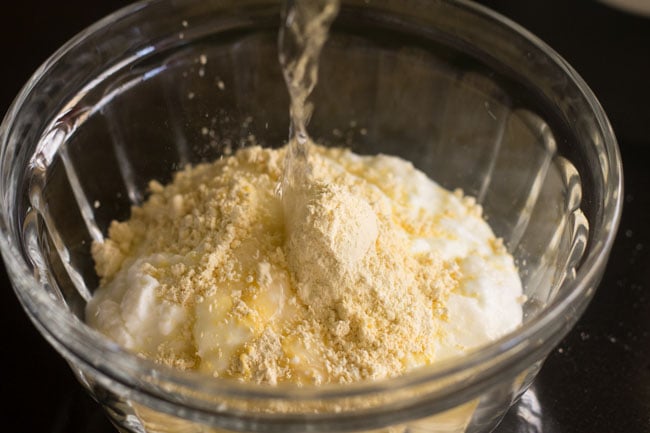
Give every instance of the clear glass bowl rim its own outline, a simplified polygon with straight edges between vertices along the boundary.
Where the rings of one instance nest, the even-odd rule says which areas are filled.
[[[442,0],[450,6],[463,8],[524,38],[563,71],[590,106],[603,140],[603,145],[609,170],[604,186],[605,203],[600,224],[591,227],[594,237],[574,280],[563,285],[557,296],[538,317],[524,324],[514,332],[460,359],[425,367],[393,379],[341,386],[303,387],[285,386],[263,387],[220,379],[207,380],[200,373],[184,372],[156,364],[127,352],[81,322],[48,296],[23,260],[19,248],[19,234],[12,230],[12,216],[8,214],[6,202],[2,204],[2,214],[0,243],[5,261],[13,279],[19,278],[28,289],[23,291],[14,286],[19,299],[30,318],[51,344],[69,358],[128,387],[144,375],[156,379],[157,384],[139,390],[169,403],[175,400],[161,390],[160,384],[169,384],[180,390],[199,390],[207,395],[290,401],[331,400],[390,392],[439,381],[486,364],[498,356],[498,364],[475,377],[474,382],[487,382],[496,369],[502,369],[530,356],[526,345],[562,331],[557,323],[564,313],[573,308],[579,311],[592,297],[614,241],[622,211],[623,181],[622,164],[615,135],[605,113],[595,95],[574,69],[550,47],[518,24],[488,8],[467,0]],[[89,36],[126,17],[168,0],[143,0],[123,8],[105,17],[78,34],[56,51],[32,76],[20,92],[9,109],[0,128],[0,157],[3,162],[7,157],[7,145],[13,125],[20,110],[36,83],[74,47],[80,44]],[[444,388],[437,396],[443,398],[469,385],[458,384]],[[196,407],[207,407],[200,401],[184,396],[183,405],[196,403]],[[7,185],[0,185],[2,191],[8,191]],[[101,366],[92,360],[103,359]]]

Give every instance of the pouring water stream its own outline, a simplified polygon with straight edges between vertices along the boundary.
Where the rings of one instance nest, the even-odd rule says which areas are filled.
[[[313,104],[309,101],[309,97],[317,83],[319,58],[322,49],[327,39],[329,29],[339,10],[341,0],[285,0],[278,43],[279,47],[279,57],[290,98],[290,126],[288,151],[285,159],[283,176],[279,189],[286,212],[288,206],[287,191],[293,188],[301,188],[309,173],[309,168],[307,159],[309,137],[306,128],[313,111]]]

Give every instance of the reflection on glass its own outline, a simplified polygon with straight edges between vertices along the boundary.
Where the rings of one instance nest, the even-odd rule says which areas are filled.
[[[533,385],[522,395],[518,403],[512,407],[495,433],[544,433],[543,410],[537,395],[536,387]],[[547,429],[547,433],[551,431]]]
[[[542,408],[536,394],[535,388],[531,387],[527,392],[523,394],[516,408],[516,413],[517,417],[520,421],[520,426],[519,431],[523,433],[543,433]]]

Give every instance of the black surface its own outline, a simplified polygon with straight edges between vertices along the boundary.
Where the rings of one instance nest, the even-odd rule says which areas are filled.
[[[619,232],[604,279],[583,318],[547,360],[532,390],[520,406],[512,408],[498,432],[641,433],[650,432],[650,229],[648,214],[650,209],[650,176],[648,169],[650,159],[650,20],[615,10],[597,2],[584,0],[484,0],[484,4],[508,16],[544,40],[573,65],[598,96],[613,124],[623,156],[625,176],[625,208]],[[0,388],[4,401],[0,406],[0,430],[8,432],[93,433],[115,433],[101,411],[76,382],[65,363],[36,331],[19,305],[2,267],[0,274],[0,341],[4,342],[0,361]],[[130,2],[117,0],[51,2],[43,0],[23,0],[3,4],[0,46],[3,60],[0,69],[0,113],[4,113],[20,88],[36,68],[56,49],[76,33],[99,18]]]

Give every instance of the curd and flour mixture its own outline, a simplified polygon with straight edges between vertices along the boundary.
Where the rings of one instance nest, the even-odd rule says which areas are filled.
[[[167,187],[151,181],[151,195],[142,207],[134,207],[129,221],[112,223],[106,241],[93,243],[92,250],[101,284],[85,310],[87,322],[129,350],[177,368],[264,384],[287,382],[299,384],[346,383],[397,376],[410,369],[454,356],[493,340],[516,328],[522,321],[522,287],[512,259],[481,216],[481,209],[472,199],[444,190],[407,162],[391,156],[359,156],[346,149],[326,148],[310,143],[306,128],[313,107],[307,100],[316,83],[318,58],[339,5],[337,0],[316,0],[307,2],[289,2],[279,43],[280,60],[291,99],[291,132],[288,145],[278,150],[249,147],[216,162],[185,168]]]
[[[285,207],[275,190],[282,177],[285,148],[275,150],[252,147],[239,150],[234,156],[180,171],[167,187],[151,182],[152,195],[142,207],[134,207],[129,221],[112,223],[107,240],[92,247],[102,285],[87,307],[87,322],[128,349],[159,362],[212,375],[262,383],[291,382],[301,384],[342,383],[395,376],[417,366],[426,365],[486,343],[514,329],[521,323],[521,284],[512,259],[492,233],[473,200],[444,190],[403,159],[387,156],[359,156],[347,150],[308,145],[310,173],[303,189],[294,192]]]

